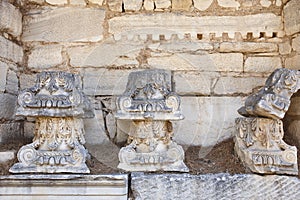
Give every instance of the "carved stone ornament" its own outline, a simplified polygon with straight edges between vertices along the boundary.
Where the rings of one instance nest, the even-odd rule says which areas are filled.
[[[245,102],[245,106],[241,107],[238,111],[240,114],[246,117],[252,116],[255,117],[264,117],[276,119],[282,119],[287,111],[290,105],[290,99],[293,94],[297,92],[300,88],[300,71],[294,70],[290,70],[285,68],[281,68],[275,70],[269,77],[266,82],[265,86],[258,92],[248,97]]]
[[[117,99],[117,108],[116,119],[128,119],[132,120],[128,139],[129,145],[121,149],[119,153],[119,168],[129,171],[157,171],[161,170],[168,171],[181,171],[185,172],[189,171],[183,162],[184,158],[184,152],[181,146],[172,141],[173,130],[171,120],[182,120],[183,116],[180,111],[180,99],[176,94],[171,92],[171,76],[167,71],[161,70],[144,70],[146,71],[134,72],[129,75],[128,82],[126,90],[122,96]]]
[[[235,140],[235,151],[244,164],[252,171],[257,173],[268,174],[283,174],[298,175],[297,153],[297,149],[295,146],[291,146],[287,144],[283,141],[283,136],[284,134],[282,121],[278,119],[256,118],[236,118],[236,124],[237,130]]]
[[[300,86],[300,71],[286,69],[282,68],[274,71],[267,80],[265,86],[257,93],[250,96],[246,99],[245,106],[239,109],[238,112],[247,118],[236,118],[236,125],[237,131],[235,137],[235,151],[246,167],[250,168],[253,172],[265,174],[283,174],[298,175],[297,155],[297,147],[286,144],[283,140],[284,133],[282,120],[290,105],[290,99],[293,94],[299,90]]]
[[[94,116],[89,101],[81,91],[80,80],[78,76],[70,73],[53,71],[55,72],[43,72],[38,74],[36,84],[33,88],[26,89],[19,94],[18,99],[19,106],[17,110],[17,115],[22,116],[27,116],[36,117],[36,125],[33,142],[22,147],[19,151],[17,155],[19,162],[13,165],[9,171],[13,173],[38,172],[45,173],[59,173],[63,172],[74,173],[88,173],[90,172],[85,163],[87,155],[87,151],[83,145],[85,143],[83,122],[81,118]]]

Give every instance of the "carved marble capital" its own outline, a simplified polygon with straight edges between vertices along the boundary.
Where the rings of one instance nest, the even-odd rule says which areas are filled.
[[[256,118],[237,118],[236,121],[235,147],[235,151],[246,167],[250,168],[250,170],[257,173],[268,174],[287,174],[296,175],[298,174],[297,155],[297,150],[295,146],[291,146],[285,143],[283,139],[284,134],[282,121],[278,119]]]

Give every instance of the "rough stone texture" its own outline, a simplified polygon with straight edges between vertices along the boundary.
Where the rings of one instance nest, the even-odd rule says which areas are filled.
[[[238,117],[238,113],[236,111],[242,104],[242,99],[239,97],[181,97],[181,104],[182,112],[185,116],[184,120],[178,122],[174,122],[174,139],[178,144],[191,145],[200,145],[206,147],[212,146],[228,138],[232,137],[235,131],[235,118]]]
[[[4,152],[0,152],[0,163],[4,163],[15,158],[15,152],[13,151],[6,151]]]
[[[240,7],[240,3],[238,1],[234,0],[217,0],[217,1],[219,5],[219,6],[227,8],[233,8],[238,9]]]
[[[45,46],[40,46],[34,47],[34,48],[28,56],[28,67],[32,69],[37,69],[44,70],[48,68],[54,67],[62,63],[63,58],[62,57],[62,46],[58,45],[43,45]]]
[[[194,7],[201,11],[203,11],[209,8],[213,1],[214,0],[196,0],[192,1],[194,2]]]
[[[94,4],[102,5],[104,0],[87,0],[90,2]]]
[[[223,52],[241,52],[254,53],[273,52],[277,52],[278,50],[278,48],[276,44],[272,43],[268,43],[246,42],[224,42],[220,44],[220,51]]]
[[[214,33],[220,37],[224,32],[234,36],[235,32],[240,32],[244,36],[249,32],[253,33],[254,36],[259,37],[260,32],[265,32],[269,34],[275,32],[282,32],[282,26],[281,17],[269,13],[252,15],[238,16],[212,16],[190,17],[179,14],[167,13],[162,14],[148,15],[144,14],[126,15],[119,17],[115,17],[109,20],[109,32],[119,39],[121,35],[145,35],[150,34],[154,38],[159,38],[159,35],[165,35],[165,37],[170,38],[172,34],[176,34],[180,37],[187,33],[191,34],[193,38],[197,38],[198,33],[204,34],[207,38],[209,33]],[[147,27],[153,27],[150,29]]]
[[[154,0],[144,0],[143,7],[145,10],[149,11],[153,11],[154,9]]]
[[[57,42],[77,42],[81,41],[83,42],[92,41],[90,42],[100,41],[103,37],[103,23],[105,15],[105,11],[103,9],[93,8],[58,8],[52,9],[42,10],[38,12],[25,17],[25,22],[22,38],[23,41],[34,41]]]
[[[298,36],[297,37],[292,39],[292,49],[295,51],[300,52],[300,35]]]
[[[242,94],[247,94],[251,93],[253,88],[259,88],[263,86],[265,81],[265,78],[257,77],[233,77],[227,76],[225,77],[221,77],[217,80],[213,89],[213,93],[219,95],[223,95]]]
[[[5,89],[6,91],[13,94],[17,94],[18,93],[18,89],[19,81],[17,76],[15,72],[10,70],[9,70],[7,74],[7,81]]]
[[[166,9],[170,7],[171,5],[171,0],[155,0],[156,9]]]
[[[1,1],[0,4],[0,30],[4,30],[16,37],[20,36],[20,35],[22,31],[22,15],[20,11],[13,5],[5,1]]]
[[[293,94],[297,92],[300,88],[300,71],[294,70],[290,70],[285,68],[281,68],[275,70],[267,79],[264,87],[257,92],[251,95],[247,98],[245,102],[245,106],[241,107],[238,111],[240,114],[246,117],[264,117],[274,119],[282,119],[287,111],[290,105],[290,99]]]
[[[281,55],[285,55],[290,54],[292,49],[289,41],[282,43],[279,44],[279,52]]]
[[[185,72],[181,71],[179,72],[174,72],[173,81],[174,79],[175,86],[175,90],[178,94],[183,95],[210,95],[212,91],[211,92],[212,85],[220,75],[219,74],[210,72],[211,73],[205,72],[196,72],[190,71],[192,72]]]
[[[141,9],[143,2],[144,1],[138,0],[123,0],[124,7],[125,11],[137,11]]]
[[[22,139],[21,132],[21,126],[20,122],[15,122],[9,123],[9,122],[7,123],[1,123],[0,126],[0,145],[3,144],[7,143],[11,143],[13,141],[20,141]]]
[[[28,74],[22,73],[19,78],[20,86],[20,90],[24,90],[22,89],[28,88],[35,84],[36,80],[36,75],[34,74]]]
[[[295,146],[291,146],[287,144],[283,141],[284,132],[283,131],[283,123],[280,119],[257,118],[247,118],[236,118],[236,126],[237,130],[235,136],[235,151],[238,156],[246,167],[250,169],[253,172],[263,174],[279,174],[298,175],[297,153],[297,149]]]
[[[232,199],[236,200],[243,199],[287,199],[291,200],[299,197],[300,182],[298,178],[286,176],[276,176],[274,175],[264,176],[245,174],[239,174],[235,175],[223,174],[192,175],[186,174],[152,174],[132,173],[131,176],[132,180],[131,183],[131,187],[133,198],[138,200],[145,199],[174,199],[178,200],[185,199],[201,200],[210,199]]]
[[[23,48],[18,45],[12,42],[1,36],[0,37],[0,49],[1,49],[0,53],[0,57],[4,58],[17,63],[21,63],[23,58]]]
[[[93,96],[96,95],[118,95],[122,94],[125,89],[127,80],[129,73],[133,70],[112,70],[100,68],[100,69],[91,68],[87,68],[82,71],[81,74],[83,77],[83,90],[85,94]]]
[[[172,10],[182,10],[189,11],[189,10],[191,7],[193,2],[191,1],[193,0],[172,0]]]
[[[162,42],[159,44],[157,44],[149,45],[148,48],[155,50],[167,52],[195,52],[203,50],[213,50],[214,47],[213,44],[206,42],[201,42],[183,41],[175,41],[171,42]]]
[[[278,68],[281,68],[282,66],[281,59],[278,57],[248,57],[245,62],[244,71],[247,72],[271,72]]]
[[[86,4],[85,0],[70,0],[70,4],[74,5],[78,5],[85,6]]]
[[[109,8],[111,11],[122,12],[122,0],[109,0],[111,1],[107,1],[107,3],[109,7]]]
[[[198,55],[188,54],[184,54],[174,54],[153,56],[148,59],[148,63],[151,67],[155,68],[171,70],[191,70],[208,71],[212,72],[221,71],[231,72],[229,71],[238,72],[243,72],[243,55],[240,53],[220,53],[210,54]]]
[[[0,119],[11,120],[15,119],[15,111],[17,104],[17,97],[13,95],[4,93],[6,94],[0,94]]]
[[[287,35],[291,35],[300,31],[300,19],[298,14],[300,10],[300,5],[298,1],[299,0],[292,0],[288,2],[284,7],[283,13],[284,27],[285,30]]]
[[[131,65],[138,65],[138,61],[136,59],[141,49],[143,49],[143,45],[139,44],[140,43],[134,44],[114,44],[105,43],[98,45],[92,45],[84,47],[78,46],[80,47],[73,47],[67,50],[70,57],[70,64],[75,67],[106,67],[110,65],[114,66]],[[106,52],[110,52],[109,54]]]
[[[8,64],[0,61],[0,91],[3,92],[5,91],[6,85],[7,76],[8,70],[8,66],[9,68]]]
[[[268,7],[273,3],[269,0],[260,0],[260,4],[264,7]]]
[[[124,174],[106,175],[33,175],[26,175],[14,175],[0,177],[0,196],[5,199],[9,200],[20,199],[28,200],[35,199],[44,199],[46,195],[48,200],[56,200],[60,198],[67,200],[80,200],[84,199],[95,200],[104,200],[108,199],[117,200],[127,200],[128,184],[128,175]]]
[[[295,55],[289,58],[286,58],[285,63],[285,67],[289,69],[298,70],[300,69],[300,54],[296,54],[298,55]]]

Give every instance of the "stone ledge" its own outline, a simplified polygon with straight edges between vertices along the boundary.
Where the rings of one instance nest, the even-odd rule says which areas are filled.
[[[250,174],[240,174],[230,175],[225,173],[215,174],[194,175],[186,174],[155,174],[133,173],[131,175],[131,187],[133,199],[178,199],[260,199],[297,199],[300,194],[300,180],[295,177],[271,175],[265,176]]]
[[[18,199],[20,198],[24,200],[35,199],[41,199],[47,197],[47,199],[56,200],[59,198],[76,200],[83,199],[127,199],[128,187],[128,174],[104,175],[68,175],[64,174],[60,175],[39,175],[25,174],[23,175],[18,175],[0,176],[0,194],[1,198],[9,200]]]

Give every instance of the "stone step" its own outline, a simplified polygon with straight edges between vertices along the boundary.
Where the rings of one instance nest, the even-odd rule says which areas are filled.
[[[41,199],[52,200],[56,200],[61,197],[65,200],[82,200],[87,199],[91,200],[95,199],[99,200],[103,199],[118,200],[123,200],[127,199],[128,189],[128,174],[102,175],[62,175],[58,174],[54,175],[53,174],[45,175],[24,174],[20,175],[0,176],[0,199],[11,200],[19,199],[26,200]]]

